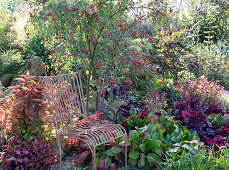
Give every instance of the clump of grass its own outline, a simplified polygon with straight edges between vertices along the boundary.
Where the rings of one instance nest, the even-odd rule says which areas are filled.
[[[192,169],[199,170],[214,170],[229,169],[229,147],[227,146],[223,146],[225,147],[220,147],[219,151],[215,152],[212,149],[209,153],[204,149],[198,150],[194,153],[184,151],[181,156],[175,155],[171,155],[167,156],[166,161],[162,163],[163,169],[166,170],[194,170]]]
[[[229,109],[229,91],[224,91],[224,92],[221,97],[221,100],[224,106],[224,107]]]

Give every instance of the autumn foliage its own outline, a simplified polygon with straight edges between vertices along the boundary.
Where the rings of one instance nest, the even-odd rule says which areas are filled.
[[[43,92],[42,85],[38,83],[36,83],[33,79],[37,77],[35,76],[29,76],[28,72],[27,75],[18,75],[22,78],[17,78],[17,79],[20,83],[19,85],[8,87],[14,90],[13,91],[7,98],[8,104],[8,105],[2,103],[1,106],[1,114],[2,122],[1,127],[7,131],[16,132],[17,128],[22,124],[26,124],[27,125],[42,121],[42,118],[44,118],[48,112],[46,112],[46,106],[43,99]]]

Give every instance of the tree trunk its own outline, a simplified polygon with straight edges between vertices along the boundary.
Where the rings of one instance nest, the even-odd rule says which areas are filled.
[[[89,72],[87,80],[87,84],[86,95],[86,110],[88,114],[89,112],[89,96],[90,84],[92,72],[92,69],[94,60],[94,56],[95,55],[91,54],[90,61]]]

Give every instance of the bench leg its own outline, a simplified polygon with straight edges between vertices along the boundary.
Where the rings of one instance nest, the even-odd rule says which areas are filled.
[[[58,141],[59,155],[59,162],[60,160],[59,165],[59,170],[61,170],[62,164],[62,153],[61,144],[59,139],[58,137]]]
[[[126,135],[125,138],[125,170],[127,170],[127,140],[128,140]]]
[[[96,150],[95,146],[93,146],[93,150],[92,154],[93,158],[93,170],[96,170]]]

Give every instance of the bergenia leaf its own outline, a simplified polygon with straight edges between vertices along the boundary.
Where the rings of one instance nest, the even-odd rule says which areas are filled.
[[[106,154],[109,156],[114,156],[114,154],[110,149],[106,151]]]
[[[121,152],[121,148],[116,146],[115,146],[110,149],[112,153],[117,154]]]
[[[139,146],[141,151],[144,152],[146,151],[146,144],[140,144],[140,146]]]
[[[138,168],[140,168],[144,167],[146,163],[145,159],[145,155],[143,153],[140,155],[140,159],[138,161],[138,165],[137,163]]]
[[[140,154],[140,152],[136,150],[131,150],[129,153],[129,158],[132,159],[138,159],[138,158]]]

